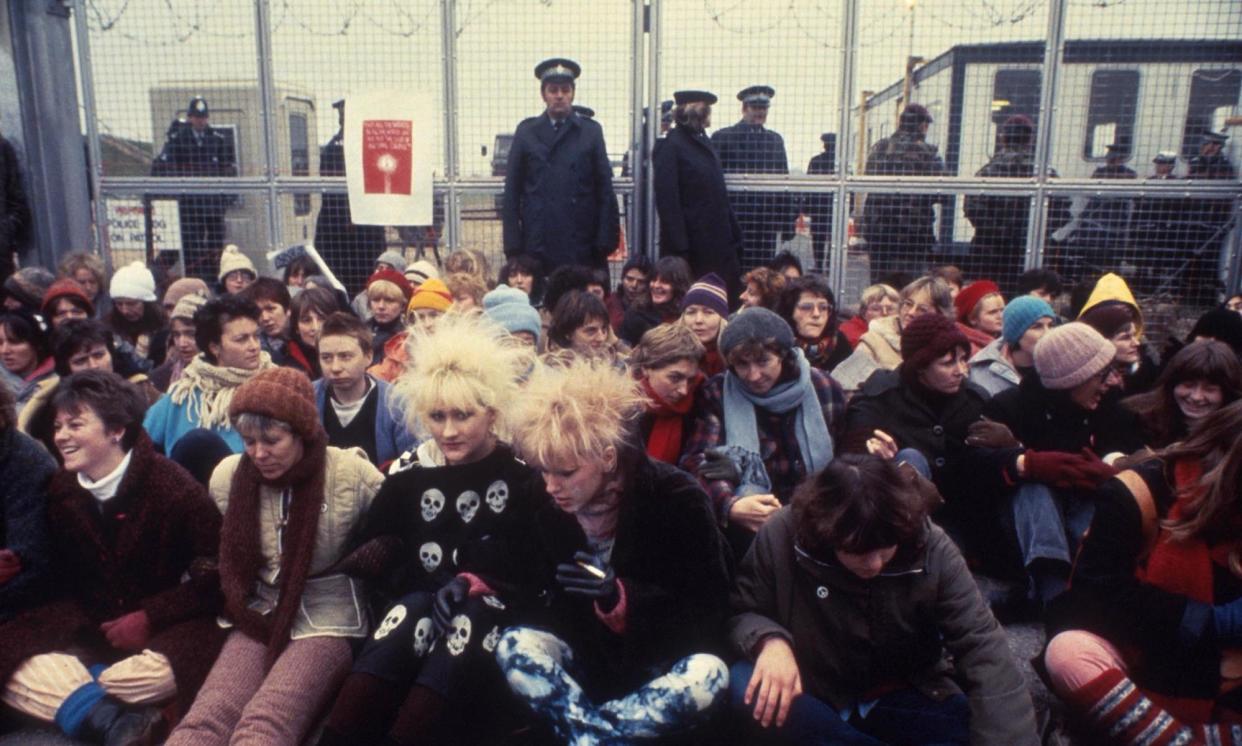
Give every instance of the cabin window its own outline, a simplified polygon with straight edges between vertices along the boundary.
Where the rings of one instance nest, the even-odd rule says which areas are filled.
[[[995,73],[991,106],[991,118],[994,134],[994,150],[998,152],[1001,148],[1000,135],[1003,123],[1013,115],[1025,115],[1038,125],[1041,81],[1041,71],[1029,69],[1001,69]]]
[[[1226,118],[1235,112],[1242,89],[1242,70],[1232,69],[1196,70],[1192,77],[1188,109],[1181,149],[1183,160],[1198,155],[1202,134],[1207,131],[1223,131]]]
[[[1137,100],[1140,78],[1139,72],[1135,70],[1097,70],[1092,75],[1088,106],[1086,131],[1082,158],[1089,160],[1102,160],[1108,155],[1107,147],[1114,143],[1123,147],[1127,152],[1133,150]]]
[[[295,176],[310,176],[309,142],[308,133],[308,121],[306,115],[301,113],[290,113],[289,118],[290,159],[290,175]],[[308,193],[298,193],[293,195],[295,216],[305,216],[311,213],[311,199]]]

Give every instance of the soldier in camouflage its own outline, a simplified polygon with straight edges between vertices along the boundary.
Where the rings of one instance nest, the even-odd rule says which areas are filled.
[[[933,207],[937,199],[934,195],[898,194],[874,194],[866,198],[863,213],[863,233],[870,257],[872,283],[882,282],[888,276],[917,264],[920,270],[926,267],[935,238],[933,229],[935,217]],[[919,104],[909,104],[901,114],[898,129],[894,134],[874,144],[868,154],[864,174],[871,176],[938,176],[945,174],[945,166],[936,146],[925,141],[928,128],[933,120],[927,109]]]

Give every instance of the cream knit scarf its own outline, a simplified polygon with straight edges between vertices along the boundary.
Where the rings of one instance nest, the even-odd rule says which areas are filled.
[[[168,394],[174,405],[186,405],[186,418],[201,427],[222,429],[229,427],[228,409],[236,388],[259,372],[274,367],[269,354],[265,350],[261,355],[259,368],[252,370],[219,366],[207,362],[201,354],[197,356],[186,366],[178,380],[170,386]]]

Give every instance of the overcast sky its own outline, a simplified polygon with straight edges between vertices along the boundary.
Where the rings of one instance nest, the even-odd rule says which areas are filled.
[[[626,0],[459,0],[456,7],[459,87],[457,115],[463,174],[488,175],[493,138],[543,109],[532,67],[546,56],[568,56],[584,66],[576,98],[595,109],[614,155],[625,150],[630,130],[632,7]],[[791,165],[800,169],[820,148],[818,134],[837,129],[840,82],[840,3],[833,0],[661,0],[660,95],[685,87],[707,88],[721,96],[712,123],[719,128],[738,119],[737,90],[756,82],[777,88],[768,126],[784,135]],[[187,87],[226,80],[253,83],[257,76],[254,5],[248,0],[88,0],[91,52],[101,132],[162,144],[162,126],[154,133],[149,89],[178,81]],[[441,0],[272,0],[274,68],[278,83],[312,94],[317,104],[319,145],[337,130],[331,102],[344,95],[380,89],[429,91],[438,103],[442,94]],[[957,44],[1044,39],[1048,20],[1044,0],[918,0],[912,12],[906,0],[861,0],[858,89],[878,90],[901,79],[907,53],[931,59]],[[1242,3],[1237,0],[1071,0],[1066,22],[1067,38],[1242,39]],[[442,154],[443,113],[430,112],[436,152]],[[165,124],[172,111],[153,117]]]

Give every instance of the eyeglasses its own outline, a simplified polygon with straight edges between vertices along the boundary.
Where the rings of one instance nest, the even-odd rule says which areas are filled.
[[[805,302],[796,304],[796,310],[805,313],[813,313],[817,311],[826,314],[832,312],[832,305],[825,302],[816,303],[814,302]]]

